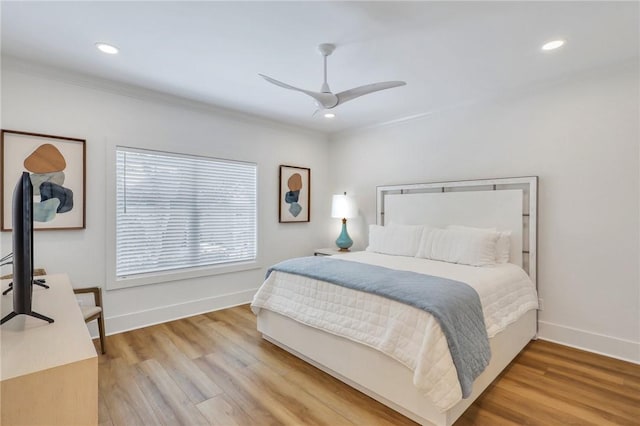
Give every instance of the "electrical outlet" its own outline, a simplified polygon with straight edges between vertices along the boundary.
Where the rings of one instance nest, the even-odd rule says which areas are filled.
[[[543,311],[544,309],[544,300],[542,298],[538,298],[538,302],[539,306],[538,309],[539,311]]]

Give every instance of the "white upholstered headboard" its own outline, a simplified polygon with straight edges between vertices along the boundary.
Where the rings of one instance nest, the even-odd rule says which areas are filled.
[[[512,231],[510,258],[510,262],[523,267],[535,284],[536,282],[537,188],[537,177],[519,177],[479,180],[381,186],[377,187],[377,224],[382,225],[392,222],[402,224],[417,224],[443,228],[448,225],[463,225],[484,228],[495,228],[500,231],[507,230]]]

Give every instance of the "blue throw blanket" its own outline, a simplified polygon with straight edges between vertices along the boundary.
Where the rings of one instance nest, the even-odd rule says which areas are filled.
[[[296,274],[323,281],[360,291],[371,293],[413,306],[429,313],[438,321],[446,337],[462,390],[463,398],[468,397],[471,393],[473,382],[488,365],[491,355],[480,299],[476,291],[467,284],[449,279],[407,271],[400,271],[378,266],[326,257],[312,256],[287,260],[273,266],[267,272],[267,277],[274,271]]]

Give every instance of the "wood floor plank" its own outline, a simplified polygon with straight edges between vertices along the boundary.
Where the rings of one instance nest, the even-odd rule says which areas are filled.
[[[292,362],[299,363],[305,362],[295,358],[291,358],[290,354],[275,346],[261,338],[250,336],[244,333],[242,329],[235,325],[226,322],[218,321],[219,322],[203,324],[204,326],[212,329],[214,333],[220,336],[219,338],[228,343],[231,348],[247,366],[261,361],[268,352],[275,356],[285,357]],[[280,374],[288,371],[291,367],[289,365],[281,367]],[[247,360],[254,360],[248,363]]]
[[[272,416],[277,419],[279,424],[290,425],[296,425],[305,424],[303,416],[299,416],[299,411],[295,405],[283,404],[278,396],[278,391],[268,386],[267,382],[256,376],[249,371],[248,367],[238,367],[237,365],[228,363],[225,359],[217,354],[210,354],[204,357],[209,363],[214,365],[228,376],[234,378],[235,385],[248,395],[262,407],[269,410]]]
[[[159,351],[156,357],[171,377],[192,402],[196,404],[211,398],[222,393],[222,390],[211,380],[194,364],[192,359],[188,357],[178,349],[167,335],[163,332],[159,331],[152,337],[152,342]]]
[[[170,338],[177,347],[189,358],[194,359],[203,356],[206,352],[194,339],[189,336],[184,334],[184,328],[180,323],[180,321],[171,321],[173,322],[164,323],[160,325],[162,329]]]
[[[623,384],[623,378],[605,369],[598,368],[598,366],[576,362],[570,359],[554,357],[550,354],[541,351],[533,350],[523,354],[523,361],[530,359],[535,363],[541,365],[558,367],[570,371],[575,375],[594,378],[617,385]]]
[[[228,398],[224,395],[219,395],[197,404],[197,407],[210,424],[214,426],[241,426],[254,424],[249,416],[233,401]]]
[[[493,411],[490,411],[486,409],[482,409],[479,405],[472,405],[465,413],[463,417],[456,422],[456,426],[480,426],[484,425],[489,426],[516,426],[524,424],[504,417]]]
[[[165,425],[167,426],[181,424],[175,412],[167,402],[169,395],[163,395],[162,391],[156,385],[146,373],[139,368],[135,368],[132,374],[138,385],[144,393],[148,403],[153,409],[159,419],[157,424]],[[126,423],[120,423],[118,425],[126,425]]]
[[[203,354],[209,353],[216,348],[216,343],[214,339],[211,339],[209,335],[194,325],[191,320],[191,318],[185,318],[181,320],[167,323],[174,332],[181,334],[182,338],[186,340],[191,345]]]
[[[612,419],[617,418],[621,424],[631,421],[636,424],[640,423],[640,406],[634,398],[627,393],[622,393],[615,389],[611,390],[601,385],[601,382],[595,381],[590,381],[589,386],[584,386],[585,382],[585,378],[581,377],[570,376],[551,368],[546,374],[545,379],[545,383],[549,386],[559,389],[563,389],[571,394],[571,399],[578,399],[583,403],[588,403],[604,413],[609,413]]]
[[[158,390],[167,406],[174,414],[180,424],[189,425],[208,425],[207,420],[200,413],[190,401],[185,393],[180,389],[160,363],[154,359],[150,359],[138,364],[138,369],[146,375]]]
[[[223,390],[225,395],[235,402],[250,417],[252,425],[265,426],[275,426],[281,424],[272,413],[269,407],[264,407],[261,401],[250,392],[244,389],[233,374],[229,374],[226,369],[221,368],[212,359],[203,357],[195,360],[194,361],[202,371],[215,381]]]
[[[111,425],[112,423],[108,408],[104,400],[103,395],[99,393],[98,400],[98,421],[99,425]]]
[[[271,367],[263,363],[260,363],[249,366],[248,368],[252,382],[260,384],[278,404],[286,405],[301,421],[297,424],[314,425],[327,425],[332,424],[351,425],[353,423],[329,406],[315,395],[308,393],[305,388],[294,384],[282,376],[274,372]]]
[[[224,323],[217,322],[213,323],[205,317],[204,323],[200,322],[193,322],[194,325],[202,330],[208,337],[216,342],[216,346],[208,353],[216,353],[218,352],[226,354],[246,366],[256,363],[259,360],[253,356],[253,350],[247,350],[247,345],[237,343],[243,341],[242,337],[237,335],[237,332]]]
[[[635,379],[640,381],[640,369],[634,368],[634,364],[616,359],[599,355],[574,348],[565,346],[560,346],[551,342],[541,341],[534,348],[535,352],[550,355],[555,359],[560,359],[567,360],[584,365],[588,365],[596,368],[600,370],[608,371],[621,377],[627,377],[631,379]]]
[[[134,349],[130,344],[127,335],[133,333],[120,333],[109,337],[110,348],[108,354],[109,357],[120,359],[132,365],[141,361]]]
[[[246,335],[256,338],[261,338],[261,334],[257,329],[255,325],[256,323],[256,316],[248,309],[243,309],[242,307],[238,307],[238,309],[230,309],[213,312],[222,318],[222,320],[230,324],[236,325],[242,329]]]
[[[478,399],[460,418],[454,425],[492,426],[496,424],[510,424],[539,426],[576,424],[574,416],[568,416],[563,413],[556,413],[541,406],[532,400],[525,404],[520,395],[496,386],[493,386]]]
[[[114,425],[146,425],[152,423],[161,424],[161,421],[141,390],[133,372],[134,367],[130,366],[123,359],[117,358],[107,363],[99,364],[99,395],[103,397],[105,404],[108,409],[110,418]]]
[[[548,368],[544,375],[564,382],[569,381],[575,385],[585,389],[596,390],[601,392],[601,394],[609,398],[614,398],[627,404],[630,404],[638,399],[634,395],[640,395],[640,392],[628,392],[633,389],[625,382],[622,386],[618,385],[613,385],[593,377],[587,377],[574,374],[572,371],[552,366]]]
[[[536,405],[540,407],[556,413],[562,413],[567,416],[568,420],[564,421],[565,424],[590,424],[604,426],[615,426],[617,422],[613,422],[600,416],[596,416],[593,410],[584,407],[582,403],[566,403],[565,400],[558,398],[558,394],[547,387],[545,392],[530,387],[530,383],[525,383],[521,380],[515,380],[505,376],[495,387],[508,391],[521,397],[536,401]]]
[[[244,305],[107,337],[108,354],[99,356],[99,422],[103,426],[147,425],[296,425],[416,425],[412,421],[265,340],[256,329],[256,320],[248,305]],[[456,422],[456,426],[569,425],[640,425],[640,366],[543,341],[532,341]]]

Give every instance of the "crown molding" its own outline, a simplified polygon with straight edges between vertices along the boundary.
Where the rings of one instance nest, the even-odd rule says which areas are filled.
[[[473,99],[469,99],[417,114],[397,118],[382,122],[334,132],[328,134],[329,140],[333,141],[344,137],[353,136],[406,123],[428,119],[434,116],[466,108],[490,105],[534,95],[538,92],[551,89],[578,81],[591,79],[609,75],[614,72],[634,71],[637,75],[640,64],[640,60],[637,56],[620,61],[597,67],[590,68],[574,73],[568,73],[558,78],[536,82],[531,84]]]
[[[10,71],[50,79],[64,83],[82,87],[106,92],[139,100],[160,103],[219,116],[231,120],[277,130],[284,130],[296,133],[327,139],[327,133],[245,112],[216,105],[146,88],[99,77],[62,68],[11,56],[2,55],[0,61],[2,71]]]

